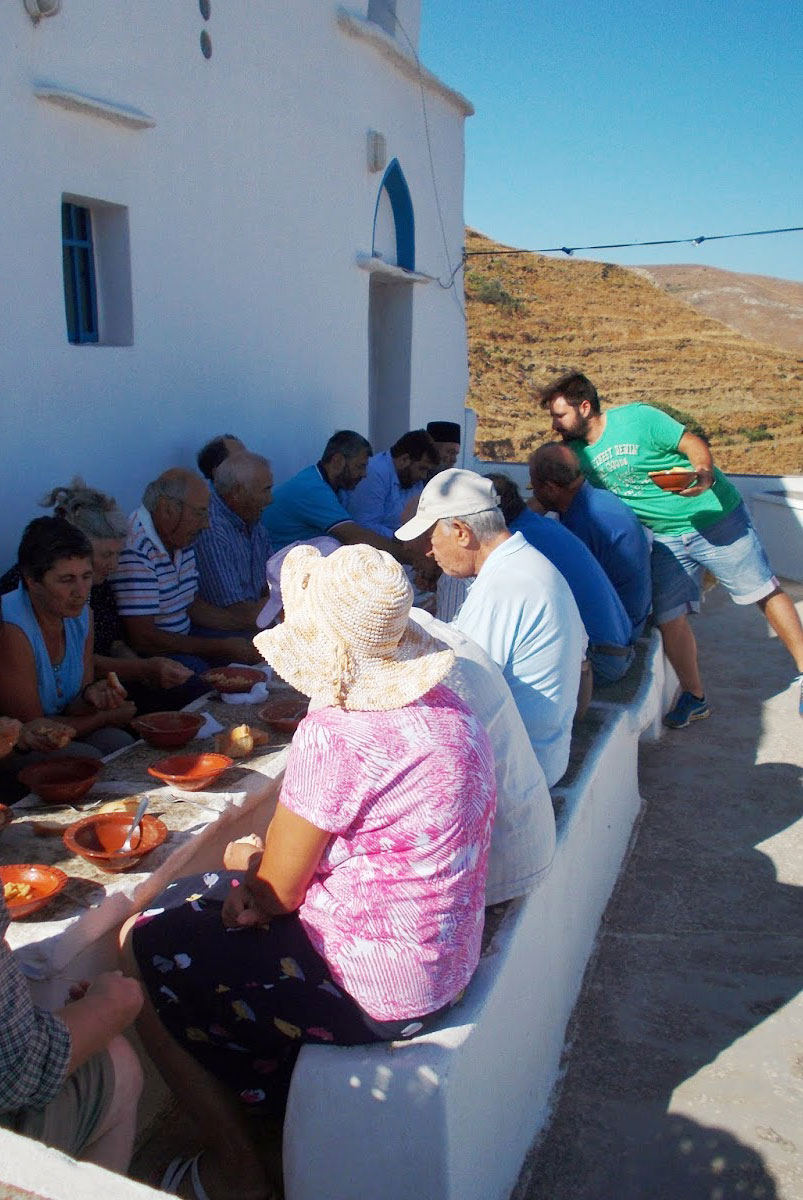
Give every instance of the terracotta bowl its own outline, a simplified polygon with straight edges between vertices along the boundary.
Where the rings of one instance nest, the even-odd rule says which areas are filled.
[[[674,492],[680,492],[693,485],[698,476],[694,470],[678,470],[676,471],[661,471],[649,472],[650,477],[655,484],[663,490]]]
[[[233,759],[226,755],[214,753],[202,753],[172,756],[161,760],[148,767],[148,773],[162,781],[188,791],[198,791],[215,781],[222,772],[233,764]]]
[[[82,857],[105,872],[114,873],[127,869],[166,840],[168,829],[161,820],[146,814],[142,819],[139,830],[133,836],[130,851],[123,855],[114,853],[123,845],[133,817],[127,813],[97,813],[86,817],[71,825],[63,832],[64,845],[69,851]]]
[[[10,823],[13,817],[12,811],[7,805],[0,804],[0,832]]]
[[[67,876],[60,868],[39,864],[16,864],[0,867],[0,882],[4,887],[6,883],[27,884],[32,890],[28,899],[6,900],[7,909],[12,920],[24,917],[41,909],[63,890],[69,880]]]
[[[151,745],[158,748],[179,748],[194,738],[203,724],[203,717],[195,713],[177,711],[152,713],[132,719],[131,725],[140,736]]]
[[[72,804],[86,795],[95,782],[102,768],[102,763],[97,759],[74,757],[64,757],[36,763],[26,767],[19,771],[17,776],[18,780],[48,803],[59,804]]]
[[[309,700],[303,697],[277,697],[261,707],[258,712],[259,719],[272,728],[282,733],[293,733],[307,714]]]
[[[262,671],[246,667],[221,667],[212,669],[201,676],[202,681],[221,694],[234,694],[248,692],[256,683],[265,683],[266,677]],[[247,685],[243,685],[243,680],[248,680]]]

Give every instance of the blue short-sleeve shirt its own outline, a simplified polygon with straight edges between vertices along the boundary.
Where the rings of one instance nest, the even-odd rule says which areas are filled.
[[[264,511],[261,520],[269,535],[274,553],[295,541],[305,541],[327,534],[339,524],[354,520],[322,473],[319,465],[312,465],[302,470],[275,490],[272,504]]]

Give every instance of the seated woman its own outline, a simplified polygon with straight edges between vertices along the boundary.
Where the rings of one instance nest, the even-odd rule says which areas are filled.
[[[93,622],[87,603],[92,580],[92,548],[87,538],[71,524],[59,517],[41,517],[28,524],[19,547],[18,559],[22,580],[17,590],[2,596],[0,634],[0,711],[25,723],[49,715],[73,729],[79,740],[68,748],[74,753],[99,757],[131,743],[133,739],[123,730],[137,711],[122,690],[104,681],[93,682]]]
[[[101,679],[111,670],[124,682],[139,712],[181,707],[204,691],[204,686],[197,683],[184,687],[193,674],[189,668],[169,658],[157,656],[142,659],[124,642],[122,625],[109,579],[115,570],[127,531],[126,517],[111,497],[87,486],[81,478],[75,477],[69,486],[54,488],[41,502],[43,507],[52,508],[56,516],[64,518],[86,535],[92,546],[93,576],[89,602],[94,618],[94,655],[95,675]],[[16,589],[21,581],[18,564],[0,577],[0,594]],[[170,689],[168,697],[163,694],[164,689]]]
[[[122,931],[127,969],[140,975],[148,993],[139,1029],[158,1068],[200,1125],[209,1148],[201,1158],[171,1164],[162,1186],[176,1188],[189,1168],[197,1196],[255,1198],[267,1195],[267,1182],[248,1132],[245,1109],[282,1112],[295,1060],[302,1043],[350,1045],[412,1037],[459,999],[478,963],[484,914],[484,885],[496,795],[490,742],[476,716],[441,682],[454,663],[454,654],[408,619],[413,593],[403,569],[390,555],[364,545],[341,546],[326,559],[308,545],[288,553],[280,575],[286,621],[254,639],[259,651],[282,677],[311,698],[310,711],[294,735],[283,784],[263,852],[252,853],[246,872],[219,871],[177,882]]]

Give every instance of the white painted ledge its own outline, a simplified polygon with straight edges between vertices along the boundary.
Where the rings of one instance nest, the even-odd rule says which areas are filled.
[[[393,64],[403,75],[420,82],[427,89],[437,94],[459,110],[466,117],[474,115],[475,109],[471,102],[459,92],[449,87],[438,77],[421,65],[419,59],[374,22],[341,6],[337,11],[337,23],[346,34],[371,45]]]
[[[422,273],[413,271],[385,262],[382,258],[366,253],[358,253],[356,257],[357,266],[368,272],[379,276],[391,282],[422,283],[431,283],[435,277]]]
[[[36,98],[68,110],[97,117],[133,129],[153,128],[156,124],[155,118],[139,109],[113,101],[97,97],[47,81],[34,81],[33,89]]]

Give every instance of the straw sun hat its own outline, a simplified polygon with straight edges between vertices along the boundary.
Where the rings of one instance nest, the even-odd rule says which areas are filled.
[[[388,554],[365,545],[343,546],[326,558],[315,548],[304,544],[288,553],[281,568],[281,587],[286,617],[283,623],[256,636],[254,646],[282,678],[311,698],[311,708],[333,705],[352,710],[381,711],[406,706],[440,683],[455,663],[455,654],[409,619],[413,591],[401,566]]]

